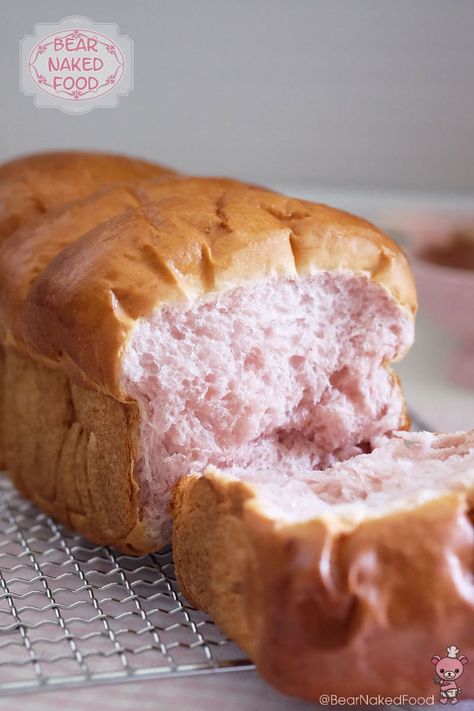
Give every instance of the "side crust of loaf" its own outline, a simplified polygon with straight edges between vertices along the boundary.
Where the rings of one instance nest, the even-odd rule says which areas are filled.
[[[431,657],[455,643],[468,658],[474,658],[474,553],[474,493],[445,495],[419,507],[367,520],[351,530],[344,530],[335,521],[318,519],[296,525],[280,525],[266,517],[251,486],[227,479],[215,471],[204,476],[185,476],[176,487],[173,506],[174,525],[173,548],[178,579],[186,597],[213,617],[219,626],[249,654],[265,678],[284,692],[316,702],[320,694],[436,695],[438,690],[433,683]],[[474,697],[474,675],[467,674],[462,678],[463,698]]]
[[[126,553],[137,554],[156,549],[157,543],[148,533],[139,516],[138,485],[134,476],[139,419],[137,405],[121,403],[98,392],[86,390],[72,383],[62,371],[39,364],[7,347],[4,351],[4,383],[1,416],[6,464],[11,478],[21,493],[32,501],[43,511],[80,532],[90,540],[102,545],[112,545]]]

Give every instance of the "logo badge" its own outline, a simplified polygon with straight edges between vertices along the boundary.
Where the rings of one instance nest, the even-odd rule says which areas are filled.
[[[458,696],[462,693],[462,689],[458,683],[458,679],[462,676],[465,670],[468,660],[466,656],[460,653],[460,650],[454,645],[447,646],[447,656],[441,657],[437,655],[432,657],[431,662],[435,665],[436,673],[433,680],[440,688],[440,703],[444,705],[449,704],[454,705],[458,703]]]
[[[36,107],[57,108],[69,114],[82,114],[99,107],[117,107],[120,96],[128,94],[133,89],[133,43],[129,37],[120,35],[118,26],[114,24],[97,24],[88,18],[76,16],[63,19],[54,25],[36,24],[34,35],[24,37],[20,42],[21,56],[21,90],[27,95],[33,95]]]

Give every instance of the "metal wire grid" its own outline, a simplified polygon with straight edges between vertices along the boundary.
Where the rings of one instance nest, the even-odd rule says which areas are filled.
[[[224,637],[214,623],[203,613],[192,608],[178,591],[171,550],[138,558],[122,555],[103,547],[96,547],[56,523],[19,495],[6,476],[0,476],[0,694],[15,694],[41,690],[182,675],[254,668],[236,645]],[[423,429],[422,423],[411,412],[413,429]]]
[[[109,549],[94,546],[56,523],[19,495],[5,476],[0,476],[0,694],[16,694],[55,688],[93,685],[104,683],[253,668],[238,647],[226,638],[205,614],[192,608],[178,591],[171,550],[138,558],[119,554]]]

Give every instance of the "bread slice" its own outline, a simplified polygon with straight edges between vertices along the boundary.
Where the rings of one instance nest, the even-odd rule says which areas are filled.
[[[8,278],[17,269],[11,262],[11,256],[16,254],[19,261],[23,259],[31,261],[30,270],[33,279],[41,269],[43,264],[35,260],[28,247],[24,248],[18,230],[39,221],[61,206],[87,196],[101,189],[126,182],[131,183],[147,179],[173,175],[173,171],[159,165],[125,156],[101,153],[67,151],[63,152],[50,152],[30,155],[11,161],[0,166],[0,263],[4,268],[0,278],[0,289],[6,291]],[[3,404],[3,350],[0,344],[0,470],[5,466],[3,455],[1,414],[5,408]],[[51,237],[49,227],[38,227],[37,236],[42,234],[45,242]],[[0,314],[0,337],[5,341],[3,321],[4,314]],[[63,224],[62,239],[66,241],[68,224]],[[24,291],[16,297],[17,302],[23,299]],[[13,284],[13,294],[15,298],[17,284]],[[0,310],[4,302],[3,294],[0,298]],[[8,248],[6,241],[11,234]],[[13,318],[17,319],[17,314],[12,314]]]
[[[320,695],[430,696],[436,692],[430,658],[454,643],[468,659],[474,659],[474,431],[452,435],[434,435],[430,433],[398,433],[370,454],[361,455],[320,472],[310,471],[287,476],[253,468],[237,475],[208,468],[204,475],[182,477],[175,491],[173,548],[178,580],[186,598],[212,615],[221,628],[247,652],[267,680],[286,693],[317,701]],[[474,676],[466,673],[461,680],[463,699],[474,697]]]
[[[189,471],[210,464],[242,470],[264,459],[282,471],[297,465],[318,469],[372,448],[387,432],[408,426],[402,392],[389,362],[403,356],[411,343],[416,300],[410,268],[400,249],[369,223],[329,207],[295,200],[234,181],[177,177],[154,184],[152,201],[127,210],[79,237],[85,223],[107,206],[143,199],[135,191],[102,193],[52,219],[50,227],[20,238],[24,257],[4,249],[5,288],[0,299],[8,342],[7,369],[8,390],[4,410],[8,432],[8,468],[20,488],[38,505],[97,541],[137,553],[158,548],[170,541],[171,527],[169,504],[174,483]],[[58,413],[54,426],[44,411],[45,394],[29,400],[27,408],[19,397],[19,379],[32,379],[38,392],[50,379],[58,384],[47,412]],[[79,430],[85,450],[98,457],[114,452],[113,466],[73,459],[84,473],[72,475],[71,447]],[[112,520],[99,513],[110,507],[110,491],[118,512]],[[28,459],[17,456],[25,438],[32,447]],[[85,419],[77,403],[92,400]],[[51,439],[55,455],[41,453]],[[89,482],[85,488],[75,488],[74,480]],[[25,384],[25,398],[33,389]],[[57,433],[45,439],[45,430]],[[69,464],[59,468],[65,456]]]

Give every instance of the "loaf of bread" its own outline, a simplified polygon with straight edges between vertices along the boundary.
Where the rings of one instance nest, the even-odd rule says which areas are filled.
[[[19,490],[43,510],[97,542],[134,554],[157,550],[173,540],[177,572],[186,596],[205,610],[247,651],[267,679],[288,693],[316,700],[318,693],[421,693],[432,691],[430,657],[453,643],[471,655],[474,601],[473,572],[474,435],[406,434],[409,424],[400,383],[389,365],[404,356],[413,341],[416,294],[410,267],[398,246],[370,223],[327,206],[294,199],[233,180],[179,176],[155,167],[156,173],[104,182],[42,215],[17,208],[12,224],[21,225],[0,245],[0,335],[4,351],[2,421],[6,467]],[[474,692],[466,682],[465,696]]]
[[[170,169],[148,162],[119,155],[68,151],[70,152],[52,152],[30,155],[11,161],[0,166],[0,260],[3,255],[3,242],[11,235],[9,253],[18,252],[18,259],[31,260],[32,277],[42,269],[42,262],[36,264],[29,254],[28,247],[22,248],[19,239],[20,228],[38,221],[64,205],[94,193],[98,190],[123,183],[131,183],[151,178],[158,178],[174,174]],[[2,418],[3,406],[3,367],[4,357],[3,348],[0,344],[0,469],[4,467]],[[38,229],[39,238],[47,242],[50,236]],[[0,277],[0,290],[5,288],[5,271]],[[67,232],[68,225],[64,225],[62,240],[69,239]],[[2,318],[0,314],[0,339],[3,326]],[[0,296],[0,309],[4,300]],[[5,259],[9,259],[5,251]]]
[[[452,435],[435,435],[428,433],[398,433],[370,454],[362,454],[318,472],[305,470],[276,476],[274,471],[257,467],[240,475],[208,468],[204,476],[182,477],[175,492],[173,547],[178,580],[187,600],[211,614],[222,629],[243,647],[266,679],[286,693],[316,702],[321,695],[389,697],[438,697],[431,659],[454,643],[466,658],[474,662],[474,431]],[[468,668],[459,683],[463,699],[474,698],[474,676]]]
[[[80,236],[91,202],[59,217],[69,225],[64,233],[52,220],[50,240],[46,226],[24,238],[26,259],[7,247],[2,251],[6,289],[2,295],[6,353],[5,437],[8,468],[19,489],[44,509],[96,541],[136,553],[157,549],[171,540],[169,504],[173,485],[181,476],[210,464],[245,469],[264,459],[282,471],[304,464],[317,469],[371,448],[390,431],[407,426],[403,396],[388,363],[402,356],[412,342],[415,295],[409,264],[397,246],[370,224],[331,208],[291,199],[233,181],[216,179],[175,178],[153,184],[152,201],[124,212]],[[138,198],[129,191],[117,209]]]

